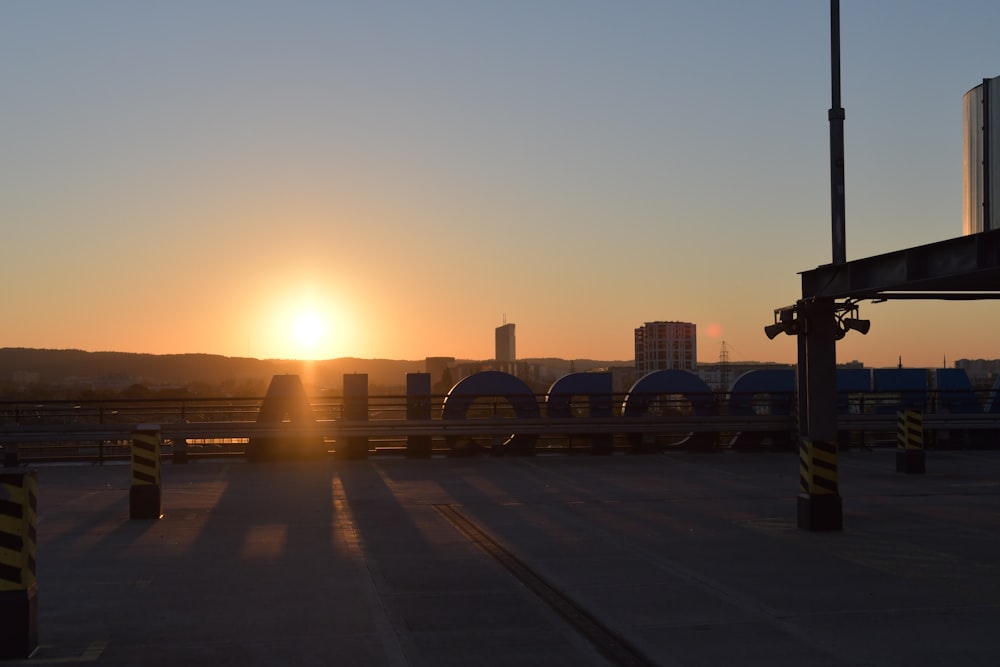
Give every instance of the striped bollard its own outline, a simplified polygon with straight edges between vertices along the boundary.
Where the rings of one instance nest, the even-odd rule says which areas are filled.
[[[24,469],[0,472],[0,659],[29,658],[38,647],[38,627],[36,567],[37,472]]]
[[[911,474],[921,474],[925,473],[924,433],[921,413],[914,410],[903,410],[897,412],[897,436],[896,471]]]
[[[131,433],[131,461],[132,477],[130,489],[130,519],[157,519],[161,517],[161,475],[160,452],[162,443],[159,425],[141,424]]]
[[[838,451],[836,442],[816,441],[803,437],[800,441],[800,491],[797,504],[797,522],[800,529],[817,531],[822,530],[842,530],[842,502],[839,492],[838,465]]]

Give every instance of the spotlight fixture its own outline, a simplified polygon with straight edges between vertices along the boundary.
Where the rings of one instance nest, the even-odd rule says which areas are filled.
[[[857,331],[864,335],[869,332],[871,325],[870,320],[864,319],[860,319],[856,300],[847,300],[838,308],[837,322],[838,326],[837,337],[838,340],[844,337],[851,330]]]
[[[799,321],[795,317],[795,306],[784,307],[774,311],[774,324],[764,326],[765,335],[772,340],[780,334],[795,335],[800,333]]]
[[[841,324],[845,333],[848,331],[853,330],[857,331],[863,335],[867,334],[870,330],[871,324],[870,320],[853,318],[842,318]]]
[[[777,321],[776,323],[769,325],[764,326],[764,331],[767,337],[772,340],[780,334],[785,331],[785,325]]]
[[[781,334],[792,335],[798,335],[807,334],[806,328],[807,322],[801,311],[802,301],[794,305],[782,307],[774,310],[774,323],[763,327],[765,335],[772,340]],[[869,332],[871,325],[870,320],[858,318],[858,299],[850,298],[834,305],[835,329],[831,332],[836,340],[841,340],[850,331],[858,331],[863,335]]]

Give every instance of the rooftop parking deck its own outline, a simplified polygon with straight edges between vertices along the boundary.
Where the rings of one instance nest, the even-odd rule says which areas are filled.
[[[1000,451],[928,451],[926,475],[897,474],[893,450],[853,451],[840,454],[844,531],[813,533],[796,529],[797,453],[669,453],[645,456],[403,459],[254,464],[235,459],[163,464],[161,520],[130,520],[128,465],[37,465],[39,486],[37,570],[40,648],[26,664],[167,665],[642,665],[1000,665]]]

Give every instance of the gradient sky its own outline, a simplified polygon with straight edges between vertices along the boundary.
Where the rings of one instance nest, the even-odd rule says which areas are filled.
[[[296,1],[36,2],[0,3],[0,197],[3,316],[0,346],[266,357],[492,358],[495,326],[516,323],[518,357],[632,359],[634,327],[651,320],[696,322],[700,361],[717,361],[724,340],[733,360],[795,361],[794,337],[765,338],[773,310],[800,297],[799,272],[831,262],[829,174],[830,40],[829,3],[823,0],[548,0]],[[994,0],[844,0],[841,4],[843,104],[845,108],[847,259],[856,259],[961,235],[962,95],[985,78],[1000,75],[1000,4]],[[838,360],[877,366],[935,366],[961,358],[999,358],[1000,309],[995,302],[920,302],[862,303],[861,316],[873,320],[869,335],[850,334],[838,344]],[[309,313],[326,328],[296,337],[292,322]]]

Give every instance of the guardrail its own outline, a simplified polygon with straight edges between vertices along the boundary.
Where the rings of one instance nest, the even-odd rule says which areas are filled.
[[[321,438],[336,449],[336,442],[359,437],[368,438],[372,451],[399,449],[409,436],[421,436],[438,439],[467,438],[507,439],[513,436],[543,436],[551,438],[588,438],[596,435],[629,436],[680,436],[697,433],[733,434],[742,433],[792,433],[797,425],[791,416],[734,417],[730,416],[700,417],[673,415],[663,416],[584,418],[542,418],[520,419],[503,418],[410,420],[406,419],[351,420],[318,420],[311,425],[267,424],[245,421],[165,423],[159,425],[163,439],[174,442],[193,442],[192,455],[241,454],[250,439],[274,437],[297,438]],[[98,424],[3,425],[0,429],[0,448],[17,447],[21,460],[83,459],[99,461],[127,457],[128,443],[137,423]],[[924,428],[928,431],[1000,431],[1000,414],[947,414],[924,416]],[[889,435],[881,439],[892,443],[897,426],[895,415],[840,415],[837,426],[841,432]],[[59,447],[74,445],[78,450],[72,454],[68,446],[60,454]]]
[[[794,416],[765,414],[775,404],[775,396],[763,395],[754,403],[764,414],[692,416],[685,401],[659,396],[653,413],[639,416],[589,416],[589,405],[585,400],[574,406],[575,417],[518,418],[503,400],[488,400],[476,404],[464,419],[441,419],[442,397],[432,397],[432,419],[406,419],[406,397],[369,397],[368,420],[343,419],[343,404],[337,401],[310,401],[317,420],[310,425],[256,423],[262,399],[246,398],[171,401],[125,400],[94,402],[0,402],[0,450],[18,449],[21,460],[85,459],[98,461],[127,457],[130,435],[139,423],[158,423],[164,440],[190,442],[192,455],[241,454],[251,438],[284,437],[323,438],[335,451],[338,442],[350,438],[367,438],[372,452],[399,450],[411,436],[435,439],[437,451],[448,448],[448,442],[463,437],[496,444],[516,435],[536,438],[544,449],[573,448],[571,443],[596,436],[612,436],[618,447],[629,447],[629,438],[653,439],[664,438],[669,447],[691,434],[715,434],[717,446],[726,447],[738,436],[753,434],[753,438],[777,438],[787,443],[798,428]],[[895,443],[896,414],[875,395],[856,405],[881,412],[858,412],[837,415],[841,441],[867,445]],[[924,413],[924,424],[932,440],[940,432],[945,442],[957,432],[975,433],[979,443],[1000,433],[1000,413]],[[777,397],[782,405],[787,405],[788,396]]]
[[[303,426],[290,423],[268,424],[247,421],[167,423],[158,425],[164,438],[207,439],[269,437],[321,437],[332,440],[350,437],[384,437],[429,436],[433,437],[489,435],[500,433],[514,435],[646,433],[777,431],[792,428],[796,420],[787,416],[740,417],[621,417],[589,418],[497,418],[410,420],[406,419],[352,420],[317,420],[314,425]],[[137,424],[104,424],[19,425],[0,427],[0,442],[77,442],[127,440]]]
[[[796,417],[787,415],[733,416],[709,416],[668,415],[662,416],[613,417],[428,419],[316,420],[315,424],[306,426],[289,423],[275,424],[250,421],[176,422],[158,424],[165,438],[182,437],[189,439],[242,438],[273,436],[320,436],[329,439],[357,436],[378,437],[418,435],[441,437],[453,435],[486,435],[496,433],[535,435],[557,434],[630,433],[771,432],[795,429]],[[8,424],[0,425],[0,442],[81,442],[103,440],[127,440],[139,422],[122,423]],[[1000,414],[924,414],[925,430],[1000,429]],[[862,431],[887,432],[896,430],[896,414],[839,415],[837,419],[839,431]]]

